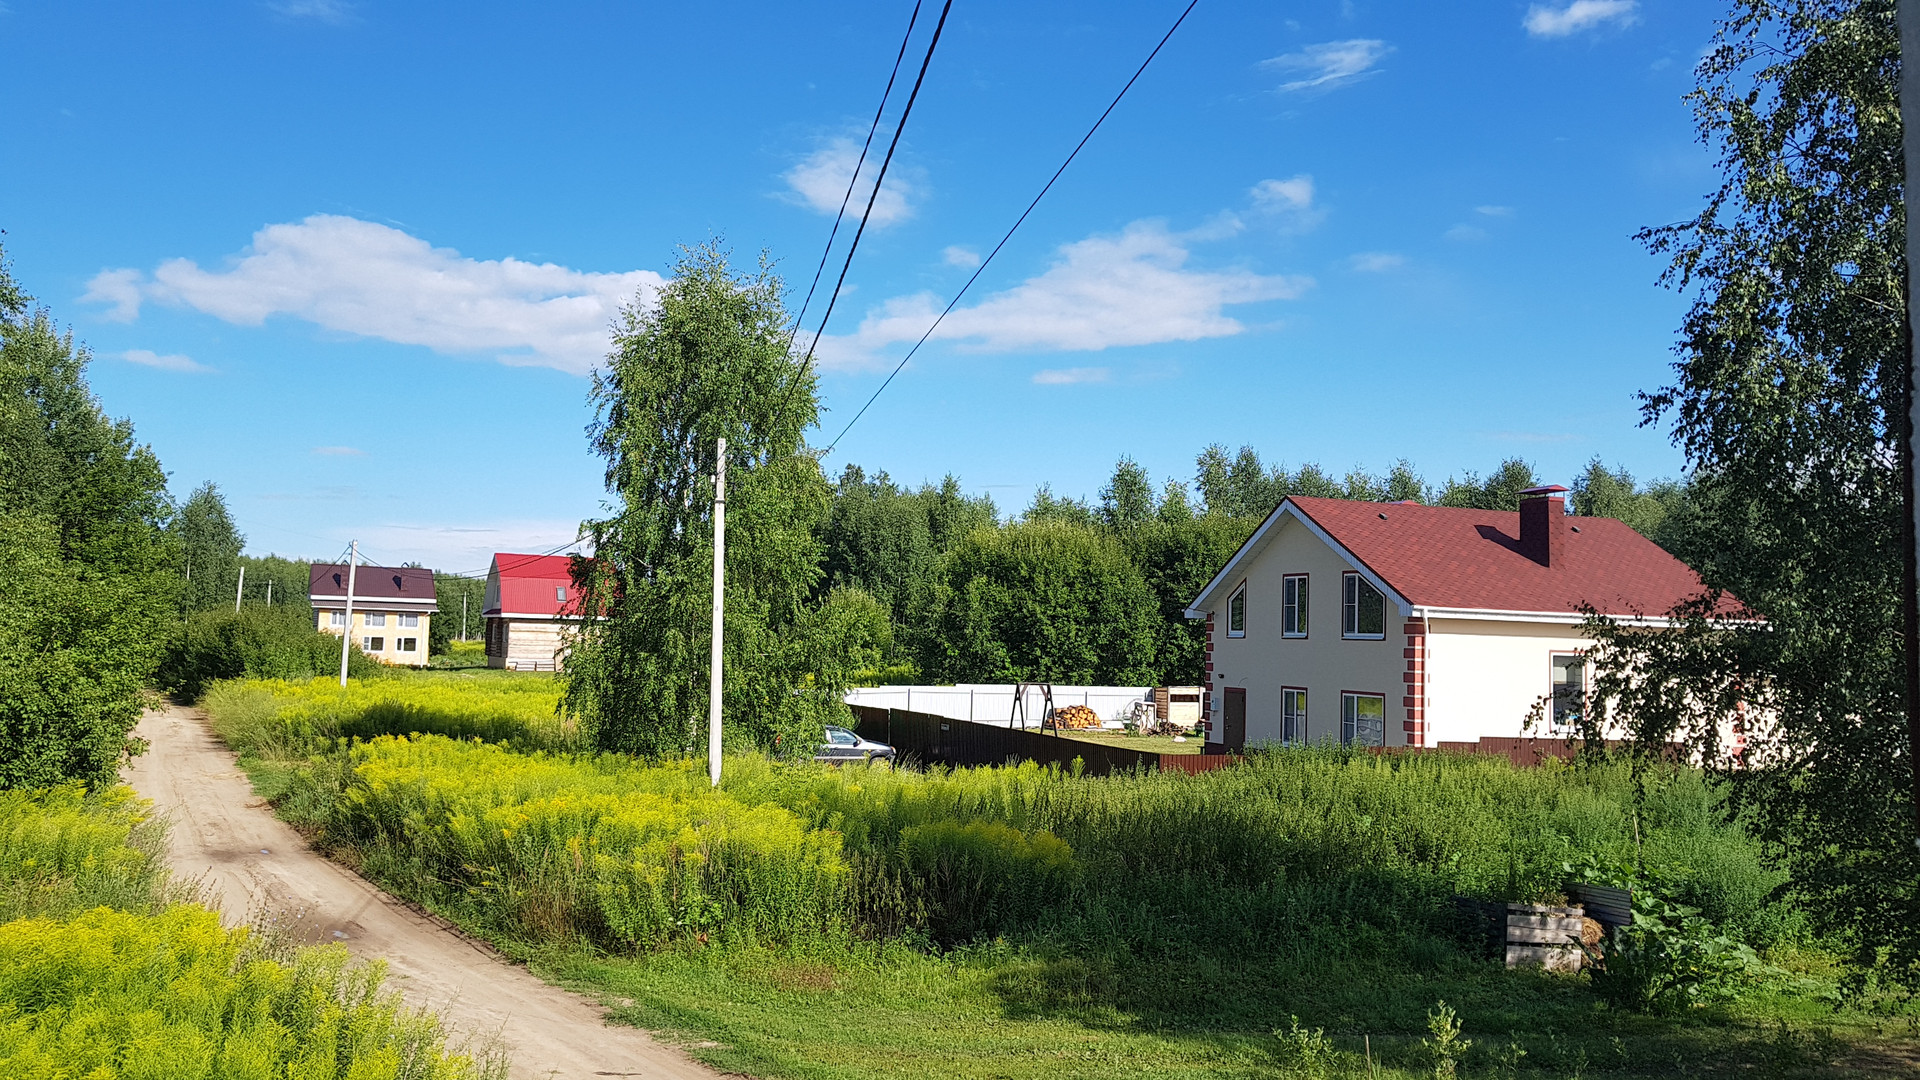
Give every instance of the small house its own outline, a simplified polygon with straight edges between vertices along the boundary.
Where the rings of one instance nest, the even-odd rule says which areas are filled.
[[[429,663],[430,622],[437,608],[433,571],[425,568],[358,565],[350,575],[346,564],[315,563],[310,568],[309,601],[317,628],[328,633],[350,635],[368,656],[387,664],[423,667]],[[347,587],[352,586],[350,624]]]
[[[1517,513],[1302,497],[1284,499],[1194,600],[1185,614],[1206,621],[1205,713],[1210,749],[1333,741],[1383,747],[1424,747],[1498,739],[1572,735],[1590,683],[1582,625],[1586,608],[1636,625],[1665,626],[1667,612],[1704,589],[1693,570],[1618,519],[1567,516],[1561,486],[1527,490]]]
[[[578,601],[572,579],[570,556],[499,553],[494,556],[488,574],[483,610],[485,621],[485,645],[488,667],[530,671],[559,671],[564,665],[567,629],[580,621]]]

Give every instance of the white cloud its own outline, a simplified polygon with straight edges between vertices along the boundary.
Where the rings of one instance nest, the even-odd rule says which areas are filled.
[[[1097,236],[1064,245],[1052,266],[1036,276],[949,315],[933,337],[960,344],[969,351],[1095,351],[1111,347],[1187,341],[1238,334],[1246,327],[1223,312],[1226,306],[1297,297],[1313,285],[1306,277],[1264,275],[1241,269],[1211,271],[1189,268],[1191,234],[1175,234],[1159,221],[1139,221],[1115,235]],[[888,347],[919,340],[942,306],[931,294],[897,297],[869,311],[856,331],[821,342],[823,363],[840,368],[868,366]]]
[[[792,194],[790,199],[830,216],[839,212],[859,159],[859,147],[851,139],[837,138],[808,156],[783,175]],[[907,220],[914,213],[910,202],[916,187],[896,168],[891,168],[868,219],[870,226],[883,226]],[[870,156],[861,169],[860,182],[846,203],[849,214],[863,213],[872,192],[872,179],[878,172],[879,162]]]
[[[327,23],[342,24],[352,19],[353,6],[343,0],[278,0],[267,5],[270,9],[287,18],[310,18]]]
[[[665,280],[656,272],[595,273],[513,259],[475,260],[384,225],[341,216],[315,215],[300,222],[267,226],[255,234],[250,249],[229,259],[226,268],[210,271],[185,258],[164,261],[149,276],[132,269],[111,269],[94,276],[85,299],[114,305],[107,317],[131,321],[145,299],[187,307],[238,325],[261,325],[269,316],[290,315],[331,330],[405,344],[422,345],[447,354],[494,354],[501,363],[550,367],[576,374],[588,372],[609,348],[609,326],[623,304],[648,301]]]
[[[1563,8],[1530,5],[1523,24],[1530,35],[1543,38],[1564,37],[1609,23],[1614,23],[1621,27],[1629,26],[1637,21],[1638,0],[1575,0]]]
[[[1357,253],[1349,258],[1349,265],[1355,271],[1367,273],[1376,273],[1387,272],[1402,267],[1406,261],[1404,256],[1396,253],[1380,252]]]
[[[1475,208],[1475,212],[1481,215],[1491,217],[1509,217],[1513,215],[1515,208],[1499,205],[1483,205]]]
[[[1300,74],[1298,78],[1281,84],[1279,90],[1287,92],[1319,89],[1329,90],[1377,73],[1376,66],[1393,48],[1378,39],[1354,39],[1310,45],[1298,52],[1281,55],[1261,62],[1262,67]]]
[[[1487,237],[1486,231],[1478,227],[1462,223],[1454,225],[1443,234],[1445,239],[1461,242],[1469,242],[1482,240]]]
[[[135,349],[128,350],[121,354],[122,358],[128,362],[170,372],[195,374],[212,372],[214,369],[196,362],[182,354],[157,354],[151,350]]]
[[[319,456],[354,457],[367,455],[365,450],[346,446],[319,446],[312,449],[312,453]]]
[[[1287,180],[1267,179],[1255,185],[1250,191],[1256,207],[1262,209],[1284,209],[1305,210],[1311,208],[1314,195],[1314,185],[1310,175],[1302,174]]]
[[[973,268],[979,266],[982,258],[978,252],[966,247],[958,245],[950,245],[943,250],[943,258],[946,264],[964,268]]]
[[[1108,381],[1112,370],[1105,367],[1079,367],[1077,368],[1042,370],[1032,375],[1032,382],[1039,385],[1070,385],[1090,383],[1102,383]]]

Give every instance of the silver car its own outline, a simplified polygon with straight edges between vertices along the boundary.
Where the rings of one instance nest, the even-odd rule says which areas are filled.
[[[896,754],[894,748],[886,744],[863,739],[853,732],[841,727],[830,725],[825,727],[826,743],[820,747],[814,760],[835,763],[882,760],[890,764],[894,763]]]

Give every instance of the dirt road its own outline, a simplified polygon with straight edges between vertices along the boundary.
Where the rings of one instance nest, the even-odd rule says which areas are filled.
[[[172,708],[145,716],[135,732],[152,746],[128,768],[126,781],[171,817],[170,863],[177,874],[205,879],[231,923],[263,909],[312,927],[306,936],[318,941],[341,941],[359,957],[386,959],[392,985],[414,1006],[434,1008],[457,1034],[499,1039],[512,1056],[514,1078],[644,1077],[665,1080],[709,1080],[720,1075],[634,1028],[605,1025],[601,1009],[500,959],[489,950],[409,908],[352,873],[318,854],[256,797],[234,758],[194,710]]]

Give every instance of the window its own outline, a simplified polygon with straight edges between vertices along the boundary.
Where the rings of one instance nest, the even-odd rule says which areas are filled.
[[[329,624],[338,627],[344,627],[346,624],[346,613],[342,610],[335,610],[330,612]]]
[[[556,586],[555,590],[556,596],[556,601],[563,602],[567,599],[566,592],[566,588],[562,586]]]
[[[1344,745],[1383,746],[1385,725],[1384,697],[1380,695],[1353,693],[1342,694],[1342,715],[1341,738]]]
[[[417,652],[417,638],[413,637],[404,637],[397,639],[397,649],[401,652]]]
[[[419,624],[419,616],[416,614],[400,614],[398,617],[398,626],[405,628],[417,628]]]
[[[837,727],[827,727],[826,732],[829,744],[834,746],[849,747],[856,746],[858,742],[857,738],[853,733]]]
[[[1345,638],[1374,639],[1384,638],[1385,620],[1384,595],[1358,573],[1349,572],[1344,575],[1344,588],[1342,633]]]
[[[1304,744],[1307,740],[1307,690],[1298,688],[1282,688],[1281,738],[1283,743],[1290,745]]]
[[[384,627],[386,624],[386,617],[385,613],[367,613],[364,617],[364,625],[370,627]]]
[[[361,647],[364,652],[379,652],[385,650],[385,642],[384,637],[372,636],[362,638]]]
[[[1288,575],[1283,578],[1282,629],[1283,637],[1307,637],[1308,598],[1308,579],[1306,575]]]
[[[1227,637],[1244,637],[1246,630],[1246,586],[1244,582],[1233,594],[1228,602]]]
[[[1586,706],[1585,669],[1584,657],[1578,654],[1555,654],[1550,657],[1551,731],[1558,735],[1572,734],[1579,722]]]

